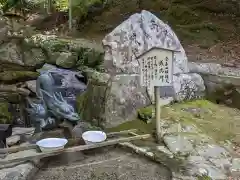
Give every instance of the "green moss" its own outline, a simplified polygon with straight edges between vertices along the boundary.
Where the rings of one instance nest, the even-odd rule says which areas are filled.
[[[144,134],[153,133],[154,127],[154,123],[150,122],[152,123],[147,124],[144,122],[138,119],[135,120],[126,122],[116,127],[110,128],[106,130],[109,132],[116,132],[125,130],[130,129],[137,129],[139,134]]]
[[[88,93],[84,92],[81,94],[77,95],[76,102],[77,100],[77,108],[78,114],[79,114],[81,118],[83,118],[84,106],[84,105],[86,101],[86,97],[87,99],[86,94]]]
[[[85,66],[90,67],[88,68],[98,69],[101,64],[102,64],[103,60],[103,52],[94,50],[95,49],[87,48],[83,48],[79,49],[77,53],[78,53],[78,60],[77,65],[78,67]]]
[[[59,55],[59,56],[56,60],[56,65],[57,65],[64,68],[74,68],[76,65],[77,60],[77,56],[76,53],[65,52],[61,52]]]
[[[26,71],[4,71],[6,72],[1,72],[0,75],[0,81],[4,82],[5,83],[17,82],[31,80],[38,79],[36,78],[40,75],[39,74],[38,72]]]
[[[94,125],[102,127],[105,122],[104,117],[105,110],[106,106],[106,101],[108,97],[109,84],[108,83],[109,75],[90,70],[88,68],[88,83],[86,91],[77,97],[78,111],[82,119],[89,122]]]
[[[9,111],[9,104],[4,102],[1,102],[0,105],[0,124],[11,124],[12,122],[12,115]]]
[[[149,121],[147,120],[152,119],[152,117],[153,107],[151,106],[147,107],[145,107],[138,110],[138,115],[139,119],[146,121]]]
[[[201,175],[203,176],[197,176],[198,180],[212,180],[212,178],[210,178],[210,177],[206,175]]]
[[[235,109],[228,107],[224,105],[215,104],[209,101],[205,100],[195,100],[197,101],[192,101],[180,103],[175,104],[163,107],[161,113],[161,118],[169,121],[175,123],[179,122],[186,125],[196,125],[200,131],[212,137],[218,142],[228,140],[232,140],[240,142],[239,136],[237,135],[240,130],[240,126],[238,125],[240,117],[240,110]],[[127,122],[116,127],[109,129],[111,131],[116,131],[130,129],[138,129],[140,133],[152,133],[155,128],[155,120],[151,121],[151,123],[147,124],[142,121],[138,119],[133,121]],[[140,110],[142,117],[149,117],[152,107],[148,107]]]

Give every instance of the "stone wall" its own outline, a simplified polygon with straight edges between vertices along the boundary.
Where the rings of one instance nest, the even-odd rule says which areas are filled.
[[[99,70],[104,55],[102,47],[93,42],[88,41],[84,39],[72,39],[62,38],[52,35],[48,35],[36,34],[32,36],[28,36],[25,34],[25,30],[16,29],[16,24],[13,25],[13,21],[4,17],[0,17],[0,64],[1,62],[0,71],[0,123],[10,123],[14,120],[19,119],[25,120],[24,114],[25,102],[25,97],[30,96],[35,96],[36,80],[39,75],[38,69],[42,68],[45,63],[55,65],[61,68],[65,68],[75,70],[81,70],[88,67]]]
[[[196,63],[193,62],[189,63],[189,68],[190,72],[197,73],[201,74],[204,80],[205,86],[206,86],[207,98],[217,103],[223,103],[228,105],[232,107],[240,108],[240,72],[239,68],[233,68],[221,66],[220,64],[208,63]]]

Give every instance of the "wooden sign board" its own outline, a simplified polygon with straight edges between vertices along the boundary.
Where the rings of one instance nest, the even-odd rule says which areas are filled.
[[[172,86],[173,74],[173,59],[174,51],[166,49],[158,48],[153,48],[151,49],[140,56],[137,59],[140,65],[140,80],[141,86],[149,87],[158,86]]]
[[[164,98],[173,97],[175,96],[175,91],[173,86],[161,86],[160,89],[160,98]]]

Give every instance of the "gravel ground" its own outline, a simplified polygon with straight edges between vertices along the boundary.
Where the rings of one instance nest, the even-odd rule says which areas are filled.
[[[170,180],[170,172],[163,166],[131,153],[118,149],[113,148],[109,149],[103,149],[90,151],[82,153],[78,153],[65,155],[61,157],[56,157],[49,159],[45,166],[39,171],[33,179],[36,180]]]

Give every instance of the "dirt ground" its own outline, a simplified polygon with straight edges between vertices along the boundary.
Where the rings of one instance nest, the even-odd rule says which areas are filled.
[[[170,173],[166,167],[160,165],[141,157],[123,150],[112,147],[113,148],[103,148],[99,150],[92,150],[87,152],[71,154],[60,157],[58,156],[49,159],[45,166],[34,176],[33,180],[170,180]]]

